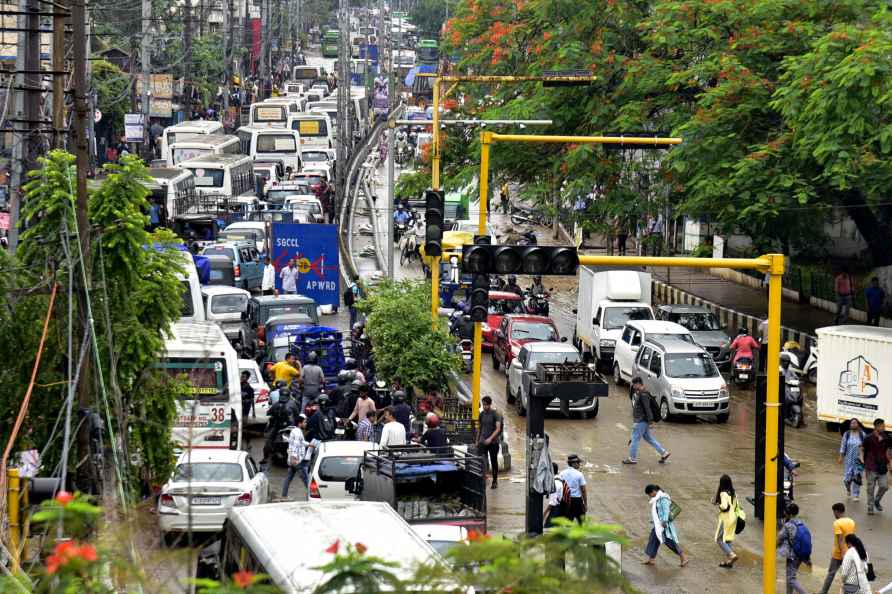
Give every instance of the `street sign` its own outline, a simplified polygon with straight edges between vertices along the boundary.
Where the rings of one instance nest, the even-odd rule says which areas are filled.
[[[297,290],[299,294],[312,298],[320,305],[327,304],[337,307],[340,301],[339,282],[339,255],[336,225],[272,223],[272,262],[277,272],[276,287],[281,291],[282,287],[279,273],[291,259],[296,258],[298,271]]]
[[[125,114],[124,129],[125,135],[125,142],[143,142],[144,138],[143,114],[139,113],[131,113],[129,114]]]

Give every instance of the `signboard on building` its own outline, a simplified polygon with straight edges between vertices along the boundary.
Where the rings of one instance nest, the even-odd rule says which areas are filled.
[[[144,136],[143,114],[139,113],[125,114],[124,123],[124,128],[125,142],[143,142]]]
[[[276,286],[281,292],[282,286],[280,272],[292,259],[296,259],[298,272],[297,293],[314,299],[319,305],[328,304],[337,307],[340,299],[339,284],[339,255],[336,225],[272,223],[272,262],[277,272]]]
[[[152,74],[150,77],[150,117],[170,118],[172,113],[172,102],[174,87],[172,75],[168,74]],[[137,96],[142,97],[144,86],[143,78],[139,76],[136,81]]]

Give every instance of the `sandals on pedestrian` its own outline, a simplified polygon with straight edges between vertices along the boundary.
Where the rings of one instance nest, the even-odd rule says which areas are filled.
[[[679,567],[684,567],[688,564],[690,560],[689,558],[686,558],[680,562]]]
[[[667,459],[671,456],[671,452],[666,451],[660,458],[659,463],[665,463]]]

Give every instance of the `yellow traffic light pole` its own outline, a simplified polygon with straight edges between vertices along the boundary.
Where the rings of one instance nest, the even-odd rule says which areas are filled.
[[[580,265],[607,266],[631,266],[752,269],[769,273],[768,320],[768,352],[767,357],[765,475],[763,542],[763,594],[774,594],[776,590],[776,526],[778,494],[777,470],[778,466],[779,397],[779,376],[777,372],[780,350],[780,332],[782,277],[784,270],[784,256],[780,254],[767,254],[753,259],[737,258],[646,257],[632,256],[579,256]],[[680,144],[681,138],[662,138],[595,136],[591,137],[575,136],[507,135],[483,131],[481,135],[480,200],[481,205],[479,227],[481,234],[485,233],[486,221],[485,199],[488,185],[491,146],[493,142],[561,143],[592,144],[623,144],[645,146],[662,146]],[[474,369],[472,392],[472,412],[476,420],[479,408],[481,341],[480,324],[475,322]]]

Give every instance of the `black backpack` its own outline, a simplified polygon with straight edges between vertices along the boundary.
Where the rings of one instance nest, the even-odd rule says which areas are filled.
[[[350,306],[354,305],[355,301],[355,296],[352,289],[352,286],[348,286],[345,290],[343,294],[343,301],[346,306]]]
[[[655,398],[651,394],[646,392],[642,392],[641,396],[644,400],[643,405],[649,407],[651,414],[652,420],[651,422],[655,423],[660,422],[661,418],[660,406]]]

